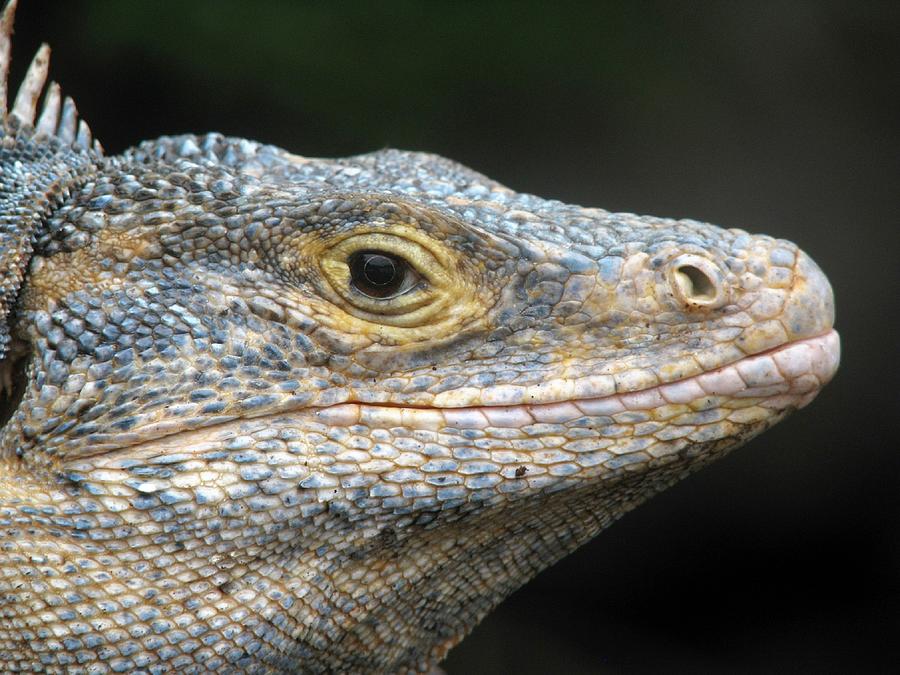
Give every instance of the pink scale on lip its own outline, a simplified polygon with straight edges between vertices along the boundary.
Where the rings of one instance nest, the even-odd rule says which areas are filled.
[[[822,379],[828,380],[836,369],[839,361],[840,352],[839,345],[839,340],[836,333],[832,331],[833,332],[825,336],[823,340],[810,344],[811,350],[811,364],[813,372]]]
[[[487,418],[478,408],[448,408],[443,410],[444,417],[448,426],[459,428],[473,428],[482,429],[490,425]]]
[[[610,415],[625,411],[626,409],[619,396],[615,395],[612,396],[590,399],[577,400],[572,402],[586,415],[601,416]]]
[[[768,398],[788,392],[789,384],[783,381],[779,383],[767,386],[749,387],[735,394],[735,398]]]
[[[784,377],[776,366],[774,361],[770,355],[761,355],[759,356],[751,357],[738,362],[735,366],[749,388],[771,386],[784,381]]]
[[[402,426],[402,416],[400,408],[392,407],[386,407],[371,405],[361,405],[360,422],[371,428],[380,428],[387,429]]]
[[[662,396],[667,402],[675,404],[686,404],[691,402],[708,394],[695,377],[686,380],[670,383],[660,387]]]
[[[795,394],[804,394],[819,388],[822,384],[818,377],[811,373],[805,373],[791,381],[791,392]]]
[[[487,418],[491,426],[501,428],[520,428],[535,423],[534,417],[530,414],[525,406],[512,406],[510,407],[499,407],[495,408],[487,407],[482,408],[482,411]]]
[[[644,410],[656,408],[666,404],[666,401],[661,394],[659,387],[654,388],[625,393],[619,395],[622,405],[628,410]]]
[[[445,417],[440,410],[434,409],[410,408],[403,408],[401,414],[402,426],[408,428],[419,429],[423,429],[435,431],[446,425]]]
[[[727,366],[726,368],[699,375],[697,381],[706,393],[710,395],[730,396],[745,388],[745,384],[735,369]]]
[[[773,354],[773,358],[780,372],[785,376],[789,378],[795,378],[801,376],[809,371],[811,367],[811,348],[805,344],[799,344],[787,349],[781,350]]]
[[[529,411],[534,418],[539,422],[546,423],[561,423],[573,420],[582,416],[582,412],[573,403],[564,401],[562,402],[534,405],[529,406]]]

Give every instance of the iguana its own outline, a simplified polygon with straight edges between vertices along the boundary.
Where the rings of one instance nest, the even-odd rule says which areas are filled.
[[[0,670],[36,672],[426,672],[505,596],[649,497],[806,405],[835,372],[839,356],[830,285],[813,261],[790,242],[699,222],[613,213],[520,194],[446,158],[390,149],[342,159],[311,159],[251,141],[214,134],[164,137],[108,157],[55,83],[45,87],[49,49],[39,50],[11,106],[6,97],[15,0],[9,1],[0,22],[0,366],[7,394],[0,432]]]

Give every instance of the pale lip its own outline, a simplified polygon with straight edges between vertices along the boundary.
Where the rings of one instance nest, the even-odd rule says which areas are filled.
[[[518,428],[537,423],[561,424],[586,416],[609,415],[631,410],[648,410],[671,404],[687,405],[711,397],[758,399],[758,405],[771,409],[804,408],[836,373],[840,358],[840,341],[837,331],[831,330],[825,334],[789,343],[704,373],[677,381],[627,393],[549,403],[508,405],[427,408],[346,403],[319,409],[314,413],[319,422],[341,426],[362,423],[372,426],[385,425],[437,430],[444,427],[467,428],[505,427]]]

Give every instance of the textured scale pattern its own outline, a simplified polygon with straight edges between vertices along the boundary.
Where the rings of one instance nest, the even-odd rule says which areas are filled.
[[[697,222],[612,213],[519,194],[457,163],[433,155],[389,150],[337,160],[304,158],[273,147],[214,134],[159,138],[108,158],[55,84],[45,88],[49,51],[42,47],[11,109],[6,102],[14,2],[9,2],[0,25],[0,389],[0,619],[0,670],[14,672],[128,673],[427,672],[504,597],[649,497],[809,403],[834,374],[840,354],[830,286],[814,262],[791,242]],[[367,296],[348,262],[362,250],[402,260],[403,293]]]

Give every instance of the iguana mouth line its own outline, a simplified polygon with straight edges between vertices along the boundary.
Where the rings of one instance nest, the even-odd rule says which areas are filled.
[[[674,415],[680,409],[705,410],[726,399],[759,399],[758,405],[768,408],[803,408],[811,401],[836,372],[840,356],[840,339],[835,329],[821,335],[791,342],[687,378],[643,389],[597,397],[520,404],[443,407],[349,401],[319,407],[309,406],[249,417],[235,416],[207,426],[191,429],[176,429],[97,452],[93,455],[117,454],[125,450],[142,453],[150,449],[156,454],[212,442],[223,442],[244,432],[238,425],[288,419],[291,415],[308,414],[318,423],[334,427],[347,427],[362,423],[372,428],[402,427],[435,431],[446,429],[521,428],[535,424],[565,424],[584,417],[604,417],[626,412],[647,411],[670,406]],[[161,431],[172,422],[166,421],[143,429],[143,435]]]
[[[342,415],[348,415],[345,424],[353,424],[354,409],[361,411],[378,409],[408,411],[414,415],[436,414],[444,417],[445,425],[461,428],[496,426],[516,427],[533,423],[559,423],[585,416],[607,415],[628,410],[647,410],[667,405],[687,405],[716,397],[769,399],[769,405],[781,403],[781,397],[796,398],[799,407],[804,407],[832,377],[839,363],[840,343],[838,333],[832,329],[822,335],[790,342],[693,376],[643,389],[597,397],[575,398],[558,401],[509,404],[484,404],[472,406],[422,406],[388,403],[366,403],[351,401],[318,408],[315,414],[320,421],[341,425]],[[529,422],[522,418],[523,413],[534,418]]]

